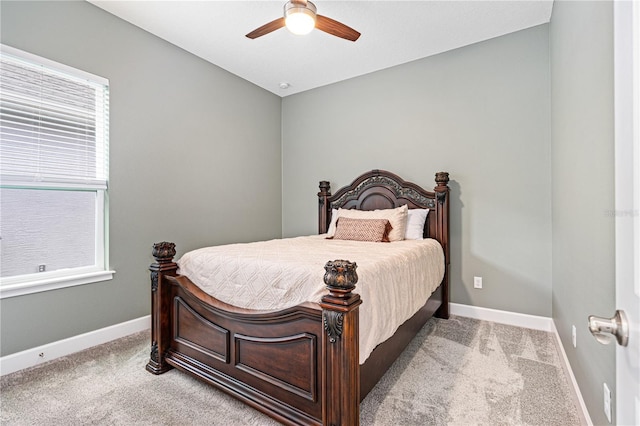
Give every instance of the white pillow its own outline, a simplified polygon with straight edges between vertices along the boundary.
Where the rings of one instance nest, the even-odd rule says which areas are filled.
[[[329,237],[333,237],[335,233],[336,229],[336,225],[338,217],[338,209],[332,209],[331,219],[327,232],[327,236]]]
[[[425,222],[429,211],[429,209],[409,209],[408,212],[407,222],[405,235],[405,239],[410,240],[423,240]]]
[[[335,223],[339,217],[346,217],[356,219],[388,219],[392,226],[392,230],[389,234],[389,239],[391,242],[396,241],[400,241],[404,239],[407,222],[408,210],[408,206],[404,205],[394,209],[387,209],[368,211],[349,209],[340,209],[332,211],[332,219],[327,234],[328,237],[333,237],[335,233]]]

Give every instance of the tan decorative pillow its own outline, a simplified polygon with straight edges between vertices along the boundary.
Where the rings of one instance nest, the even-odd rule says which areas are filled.
[[[388,219],[357,219],[341,217],[337,220],[336,231],[333,238],[343,240],[349,240],[375,242],[389,242],[388,235],[393,228]]]
[[[407,205],[404,205],[393,209],[384,209],[368,211],[351,209],[343,209],[341,208],[336,211],[333,211],[331,224],[327,233],[329,237],[333,236],[335,228],[334,223],[334,219],[345,217],[355,219],[388,219],[393,229],[389,234],[389,239],[391,242],[404,240],[407,221],[408,211]]]

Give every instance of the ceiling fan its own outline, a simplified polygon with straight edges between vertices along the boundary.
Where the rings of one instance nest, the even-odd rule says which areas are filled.
[[[308,34],[314,27],[329,34],[351,41],[355,41],[361,36],[359,32],[339,22],[327,17],[317,14],[317,8],[311,1],[303,0],[290,0],[284,6],[284,16],[268,23],[245,35],[250,39],[254,39],[286,26],[292,33],[300,35]]]

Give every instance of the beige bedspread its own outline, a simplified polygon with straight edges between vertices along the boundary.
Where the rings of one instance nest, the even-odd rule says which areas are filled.
[[[358,282],[354,291],[361,295],[363,302],[360,308],[360,364],[364,363],[374,348],[392,335],[400,325],[414,314],[424,303],[441,282],[444,272],[444,255],[440,245],[435,239],[407,240],[389,243],[375,243],[339,240],[327,240],[324,234],[251,243],[217,246],[199,249],[187,253],[178,261],[179,271],[206,292],[224,302],[240,307],[252,309],[280,309],[293,306],[306,301],[319,302],[326,289],[323,280],[325,262],[330,260],[345,259],[357,263]]]

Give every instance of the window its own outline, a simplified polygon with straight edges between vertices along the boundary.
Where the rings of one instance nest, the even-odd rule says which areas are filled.
[[[108,271],[107,226],[108,148],[108,80],[2,45],[0,59],[0,292],[2,298],[111,279],[114,271]]]

